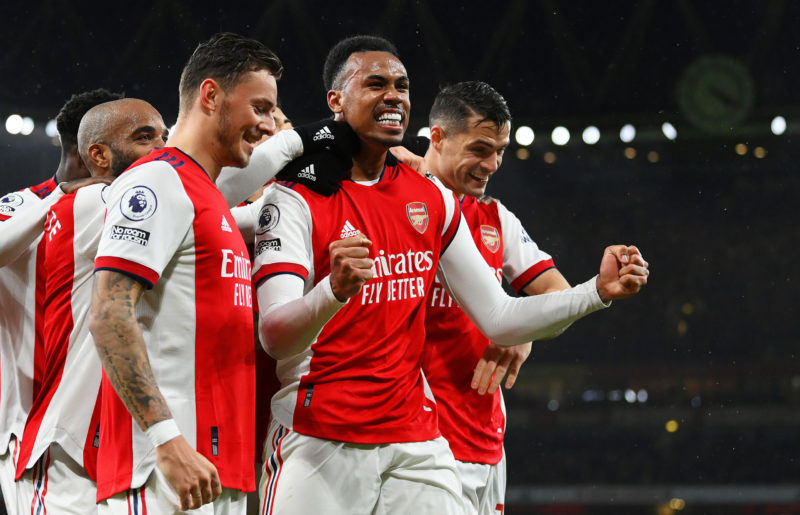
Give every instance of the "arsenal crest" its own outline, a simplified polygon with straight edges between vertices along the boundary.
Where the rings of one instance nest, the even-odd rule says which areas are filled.
[[[486,248],[493,253],[495,253],[499,250],[500,246],[500,238],[498,230],[495,227],[486,225],[480,225],[481,233],[481,239]]]
[[[408,218],[415,230],[422,234],[426,231],[429,223],[429,218],[426,205],[421,202],[412,202],[407,204],[406,209]]]

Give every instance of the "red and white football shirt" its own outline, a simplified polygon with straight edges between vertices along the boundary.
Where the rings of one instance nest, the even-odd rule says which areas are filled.
[[[424,338],[424,297],[433,283],[439,258],[457,231],[461,214],[454,196],[435,181],[421,176],[403,163],[388,162],[380,180],[370,185],[344,180],[339,191],[329,197],[320,196],[300,185],[280,182],[265,198],[256,232],[254,283],[276,274],[293,273],[304,279],[306,293],[330,273],[329,242],[362,233],[371,240],[370,256],[375,262],[374,277],[327,322],[315,341],[303,353],[278,362],[277,372],[283,388],[273,397],[272,416],[282,425],[304,435],[332,440],[369,444],[427,441],[438,437],[436,404],[431,397],[420,369]]]
[[[0,455],[6,452],[11,435],[22,436],[26,419],[34,396],[38,390],[43,360],[41,333],[42,327],[41,306],[44,276],[41,267],[45,255],[39,251],[40,236],[15,261],[0,269],[0,297],[2,304],[0,311]],[[53,201],[62,194],[55,179],[51,178],[40,184],[0,197],[0,223],[14,217],[35,217],[35,222],[43,227],[43,216]],[[11,243],[3,240],[2,245]]]
[[[82,188],[75,193],[63,196],[51,209],[47,217],[44,237],[46,280],[44,304],[44,338],[45,362],[41,387],[35,399],[26,423],[17,470],[17,478],[21,477],[26,469],[32,467],[51,444],[58,443],[75,462],[83,466],[92,479],[96,479],[95,469],[97,448],[99,443],[99,410],[98,397],[102,368],[88,328],[93,268],[105,214],[104,196],[108,186],[98,184]]]
[[[439,408],[439,426],[457,460],[489,464],[497,464],[502,458],[505,427],[505,411],[500,388],[492,395],[479,395],[470,387],[473,371],[489,341],[452,299],[438,280],[428,294],[426,320],[426,343],[423,361],[423,369]],[[518,292],[544,271],[554,267],[552,258],[540,250],[526,232],[518,219],[499,202],[484,204],[467,195],[461,203],[463,217],[480,253],[500,282],[504,276],[512,286]]]
[[[154,376],[177,424],[187,441],[216,466],[223,487],[251,492],[256,487],[251,449],[254,445],[254,362],[251,266],[243,239],[237,230],[226,202],[204,170],[189,156],[174,148],[158,149],[136,162],[113,183],[107,196],[107,213],[94,270],[112,270],[132,276],[151,288],[137,302],[137,316],[144,335]],[[98,500],[143,485],[155,465],[155,450],[122,403],[105,375],[102,384],[101,434],[98,458]]]

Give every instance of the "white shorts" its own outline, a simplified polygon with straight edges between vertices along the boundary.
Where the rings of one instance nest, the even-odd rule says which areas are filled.
[[[216,500],[197,509],[186,511],[180,510],[180,503],[177,495],[168,483],[160,470],[156,467],[142,487],[127,490],[102,501],[98,505],[98,515],[175,515],[179,514],[202,515],[246,515],[246,494],[238,490],[223,488],[222,493]]]
[[[265,467],[259,484],[260,512],[264,515],[328,514],[335,515],[346,513],[379,515],[388,514],[443,515],[464,513],[460,482],[454,459],[447,443],[443,438],[422,442],[369,445],[345,443],[306,436],[287,429],[273,420],[265,445]]]
[[[50,513],[83,515],[82,514],[96,513],[96,484],[90,479],[81,465],[76,462],[57,444],[51,444],[31,468],[27,469],[17,483],[17,513]]]
[[[461,478],[463,495],[465,501],[474,513],[481,515],[502,515],[504,510],[504,499],[506,487],[506,461],[504,453],[501,461],[494,465],[457,461],[457,467]]]
[[[16,468],[19,451],[19,446],[16,438],[12,435],[10,438],[7,451],[0,457],[0,488],[2,491],[2,498],[5,503],[7,513],[11,514],[15,512],[17,503],[17,486],[15,482],[15,478]]]

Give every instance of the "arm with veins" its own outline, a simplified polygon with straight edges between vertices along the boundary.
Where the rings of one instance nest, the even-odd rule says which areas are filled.
[[[216,184],[228,203],[230,207],[238,205],[271,179],[292,160],[303,154],[303,145],[299,135],[294,130],[285,130],[277,133],[258,146],[254,149],[247,166],[243,168],[227,167],[222,168]]]
[[[29,208],[5,221],[0,223],[0,268],[13,262],[42,235],[49,210],[64,194],[62,188],[56,188],[51,194],[41,201],[34,204]]]
[[[462,218],[453,240],[439,260],[439,277],[446,289],[462,309],[486,336],[498,345],[509,346],[542,339],[559,332],[573,322],[590,313],[608,306],[601,299],[597,291],[595,278],[567,290],[530,297],[517,298],[508,296],[495,278],[478,252]]]

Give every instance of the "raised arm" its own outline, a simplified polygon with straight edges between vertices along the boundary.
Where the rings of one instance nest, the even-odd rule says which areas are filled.
[[[506,376],[505,388],[509,389],[513,387],[523,364],[531,354],[532,348],[532,342],[523,343],[518,345],[503,347],[490,342],[476,365],[470,387],[482,395],[486,393],[493,394],[501,383]],[[530,296],[560,291],[570,287],[568,282],[557,269],[552,268],[543,272],[523,288],[523,292]]]
[[[92,294],[92,306],[89,325],[104,370],[115,390],[141,430],[145,432],[155,446],[158,467],[180,498],[182,509],[193,509],[212,501],[221,494],[221,487],[216,468],[207,459],[192,448],[178,430],[168,406],[159,389],[152,371],[142,333],[136,319],[135,306],[143,292],[142,284],[128,276],[114,271],[102,270],[95,273]]]
[[[216,183],[218,188],[224,196],[230,207],[238,205],[271,179],[291,161],[303,153],[303,145],[299,134],[292,130],[279,132],[255,148],[250,158],[249,164],[245,168],[223,167]]]
[[[440,259],[440,278],[450,294],[484,334],[495,343],[506,346],[539,339],[555,333],[587,314],[607,306],[611,300],[624,298],[635,294],[647,283],[648,268],[637,249],[620,245],[607,248],[604,254],[599,275],[580,285],[563,291],[523,298],[513,298],[508,296],[494,278],[482,260],[462,220],[453,240]]]

